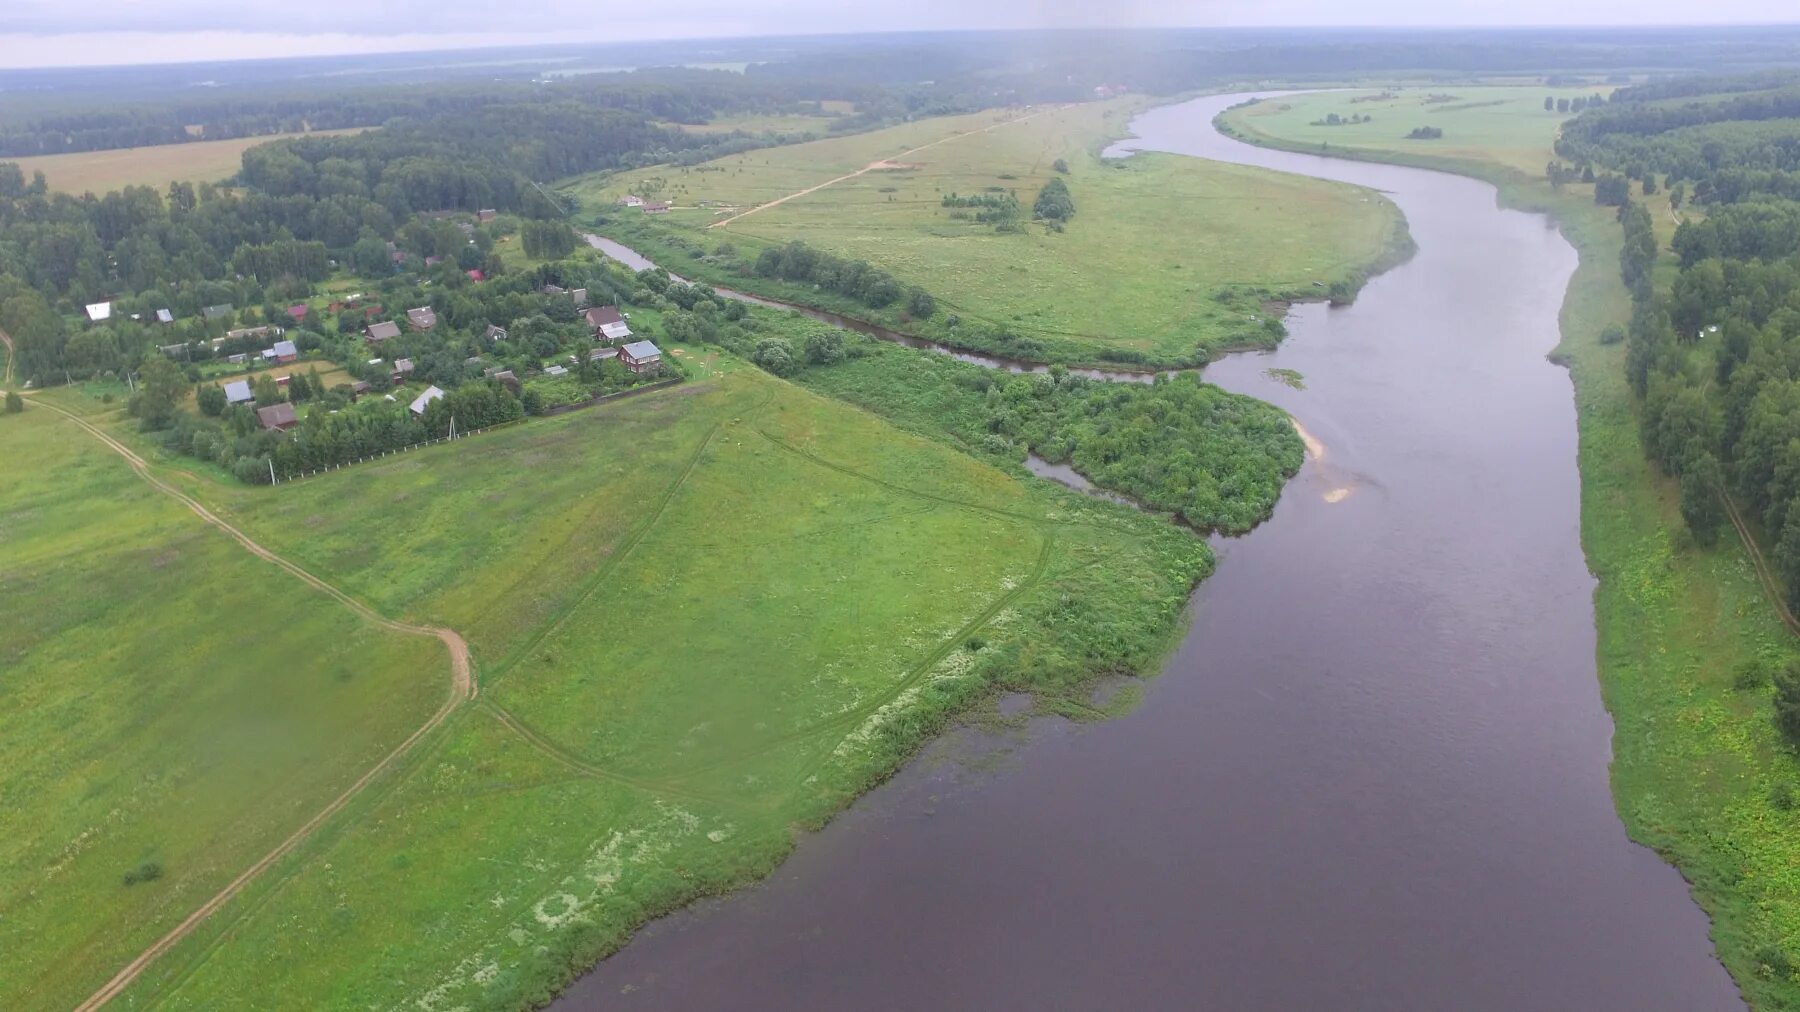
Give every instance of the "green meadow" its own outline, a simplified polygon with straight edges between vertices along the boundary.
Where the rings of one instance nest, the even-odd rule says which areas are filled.
[[[1005,330],[1035,340],[1049,360],[1192,364],[1221,349],[1268,344],[1266,302],[1318,296],[1321,284],[1357,278],[1405,244],[1403,221],[1389,201],[1359,188],[1162,153],[1105,161],[1098,154],[1146,104],[1140,98],[925,120],[886,130],[733,156],[691,168],[663,167],[572,181],[564,187],[604,221],[601,228],[678,271],[720,283],[835,309],[970,347],[982,347],[981,331]],[[927,321],[832,300],[829,294],[743,274],[733,266],[765,248],[794,240],[878,266],[934,295],[940,310]],[[1055,175],[1066,180],[1078,212],[1060,233],[1035,223],[1005,234],[942,205],[945,196],[1015,195],[1028,211],[1040,188]],[[612,205],[625,192],[670,201],[675,209],[654,217]],[[695,260],[688,255],[696,245],[709,254],[729,245],[729,256]],[[744,214],[785,196],[787,201]]]
[[[151,455],[155,472],[267,547],[390,617],[456,628],[474,651],[480,693],[333,818],[162,957],[117,999],[125,1007],[520,1007],[540,1001],[651,917],[766,874],[791,846],[796,827],[817,826],[894,767],[947,720],[1003,688],[1035,693],[1040,710],[1091,716],[1090,688],[1099,676],[1149,671],[1172,641],[1190,589],[1213,564],[1204,541],[1164,520],[1028,478],[752,369],[714,369],[711,378],[271,488],[242,486]],[[72,1005],[324,803],[321,793],[379,759],[379,744],[417,728],[444,699],[447,665],[436,641],[359,630],[355,615],[199,523],[70,422],[37,407],[0,420],[0,446],[36,477],[0,500],[8,599],[58,601],[7,632],[6,655],[24,660],[6,682],[5,919],[0,938],[30,976],[8,974],[0,998],[7,1006]],[[127,887],[121,877],[147,860],[161,861],[162,878]],[[123,438],[133,438],[108,407],[82,401]]]
[[[6,972],[0,974],[0,1007],[72,1008],[129,960],[274,847],[426,721],[447,697],[450,664],[437,640],[379,629],[244,548],[138,478],[120,458],[48,408],[33,404],[22,414],[0,416],[0,446],[10,478],[0,485],[0,671],[0,951],[6,952]]]
[[[1551,214],[1582,256],[1562,310],[1562,342],[1554,354],[1570,368],[1577,400],[1584,550],[1599,583],[1595,598],[1600,685],[1615,724],[1611,776],[1616,805],[1630,835],[1678,866],[1709,915],[1719,956],[1755,1008],[1800,1008],[1800,881],[1793,858],[1800,844],[1800,816],[1791,800],[1800,784],[1800,762],[1774,726],[1770,686],[1737,684],[1746,662],[1778,663],[1795,656],[1795,643],[1763,591],[1742,542],[1728,536],[1712,549],[1695,544],[1680,516],[1678,487],[1645,458],[1638,431],[1637,406],[1624,373],[1624,344],[1602,345],[1598,335],[1609,324],[1626,321],[1630,298],[1618,275],[1621,232],[1613,209],[1594,205],[1591,185],[1572,184],[1553,192],[1542,176],[1559,118],[1542,112],[1543,88],[1522,88],[1512,100],[1483,117],[1491,132],[1468,127],[1460,158],[1421,155],[1404,139],[1362,151],[1362,156],[1460,172],[1495,182],[1506,205]],[[1265,116],[1254,106],[1229,112],[1224,122],[1250,138],[1300,150],[1317,150],[1312,133],[1292,125],[1316,114]],[[1650,203],[1659,225],[1668,220],[1665,196]],[[1305,96],[1288,103],[1342,102],[1342,96]],[[1542,119],[1532,131],[1524,128],[1533,101]],[[1442,88],[1463,96],[1483,89]],[[1443,142],[1454,140],[1447,115]]]

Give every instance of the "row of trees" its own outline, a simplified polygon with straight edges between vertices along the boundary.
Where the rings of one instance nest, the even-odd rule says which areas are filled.
[[[755,272],[764,277],[809,284],[849,298],[875,309],[885,308],[904,299],[907,311],[914,318],[927,318],[935,312],[935,303],[928,294],[919,289],[907,289],[890,274],[864,261],[841,258],[813,248],[795,239],[784,246],[767,248],[760,253],[754,264]]]

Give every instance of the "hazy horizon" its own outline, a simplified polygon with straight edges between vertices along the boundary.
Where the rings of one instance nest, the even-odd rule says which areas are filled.
[[[0,14],[0,69],[162,64],[291,57],[398,53],[580,43],[729,39],[773,36],[1007,29],[1305,27],[1332,28],[1525,28],[1746,26],[1800,23],[1800,14],[1785,0],[1723,0],[1703,7],[1660,0],[1588,0],[1572,4],[1553,0],[1485,0],[1449,5],[1433,0],[1370,0],[1351,9],[1329,0],[1279,0],[1249,4],[1202,0],[1164,4],[1132,0],[1100,6],[1083,0],[996,0],[978,6],[952,0],[917,0],[847,8],[830,0],[797,0],[771,10],[716,0],[672,0],[645,14],[620,4],[595,4],[581,0],[547,0],[532,9],[531,23],[557,25],[554,29],[520,30],[516,11],[462,0],[402,0],[372,9],[352,0],[322,0],[300,7],[257,0],[229,4],[216,0],[93,0],[85,5],[76,31],[61,0],[12,0]]]

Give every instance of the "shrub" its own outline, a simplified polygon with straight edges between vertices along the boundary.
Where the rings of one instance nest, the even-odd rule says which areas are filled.
[[[778,337],[767,337],[758,342],[750,357],[753,363],[776,376],[789,376],[797,370],[798,364],[791,345],[786,339]]]
[[[1774,707],[1777,726],[1792,741],[1800,741],[1800,665],[1791,663],[1777,672],[1774,679],[1775,686]]]
[[[1732,684],[1734,689],[1741,691],[1758,689],[1764,686],[1768,680],[1767,667],[1761,659],[1752,659],[1741,664],[1735,671]]]
[[[163,870],[160,864],[154,861],[147,861],[125,873],[123,877],[123,885],[130,886],[140,883],[154,881],[162,877]]]
[[[1602,345],[1611,345],[1623,342],[1626,336],[1625,329],[1618,322],[1609,325],[1600,333],[1599,340]]]
[[[5,399],[5,412],[11,414],[21,413],[24,408],[24,404],[22,396],[16,391],[9,390],[6,394]]]

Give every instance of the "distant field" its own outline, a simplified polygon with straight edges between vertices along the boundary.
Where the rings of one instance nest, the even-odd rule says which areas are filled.
[[[18,163],[28,179],[34,171],[43,171],[51,189],[76,194],[87,192],[101,194],[130,185],[146,185],[163,189],[172,181],[216,182],[234,175],[241,167],[241,154],[250,147],[297,134],[281,134],[228,140],[208,141],[9,159]],[[355,133],[357,129],[315,132],[322,136]]]
[[[1171,155],[1141,155],[1108,164],[1097,156],[1107,138],[1122,135],[1141,99],[933,119],[870,133],[748,153],[687,169],[663,167],[569,185],[588,207],[605,208],[628,190],[674,202],[677,210],[653,220],[629,212],[615,213],[612,231],[627,241],[673,234],[712,249],[730,242],[741,259],[753,259],[759,247],[799,239],[833,253],[867,260],[932,293],[943,310],[932,322],[908,326],[941,337],[951,315],[1023,333],[1048,345],[1055,359],[1090,359],[1122,352],[1159,362],[1192,362],[1198,349],[1260,343],[1264,298],[1308,296],[1380,258],[1397,236],[1399,213],[1380,195],[1353,187]],[[1014,193],[1028,209],[1062,158],[1078,213],[1062,234],[1029,224],[1024,234],[997,234],[991,226],[957,218],[941,203],[946,194]],[[882,166],[711,228],[739,213],[878,164]],[[675,260],[673,269],[708,277],[708,265]],[[709,279],[739,285],[729,274],[713,273]]]
[[[740,131],[754,134],[767,133],[787,134],[809,132],[824,133],[837,117],[790,114],[748,114],[740,116],[721,117],[705,124],[663,124],[691,133],[702,134],[725,133]]]
[[[1095,673],[1152,666],[1210,556],[1203,541],[1161,520],[1002,471],[752,369],[268,489],[212,481],[174,461],[157,470],[250,534],[385,614],[451,625],[469,640],[482,689],[425,747],[140,976],[119,1007],[513,1007],[530,1003],[654,914],[765,872],[791,845],[793,826],[815,825],[902,758],[949,713],[1001,684],[1039,690],[1049,705],[1073,705]],[[224,538],[183,526],[187,515],[43,408],[0,418],[0,452],[32,477],[0,493],[0,566],[9,596],[54,602],[0,631],[0,655],[26,659],[0,683],[1,893],[5,1007],[70,1007],[224,877],[250,864],[253,839],[316,808],[315,784],[373,761],[372,732],[406,724],[443,697],[443,664],[432,643],[375,641]],[[346,747],[290,770],[325,728]],[[120,877],[146,859],[162,862],[162,880],[126,887]],[[237,750],[255,743],[260,764],[244,765]]]
[[[1243,130],[1271,135],[1289,141],[1371,152],[1399,152],[1492,162],[1540,176],[1554,155],[1552,148],[1558,128],[1571,115],[1543,110],[1544,98],[1570,98],[1610,92],[1610,85],[1573,88],[1430,85],[1374,90],[1316,93],[1273,99],[1228,113],[1227,121]],[[1409,140],[1406,135],[1415,127],[1434,126],[1443,130],[1443,137],[1435,140]],[[1372,118],[1367,122],[1334,126],[1316,125],[1334,113],[1345,119],[1358,114]],[[1449,96],[1450,101],[1432,101],[1433,96]],[[1394,97],[1370,100],[1389,91]]]
[[[47,407],[32,405],[23,414],[0,416],[0,448],[10,476],[0,489],[0,666],[0,942],[8,970],[0,976],[0,1008],[70,1008],[179,920],[285,838],[423,722],[446,698],[449,664],[436,640],[381,630],[242,547],[139,479],[124,461]],[[153,866],[156,877],[132,884],[126,876]]]

